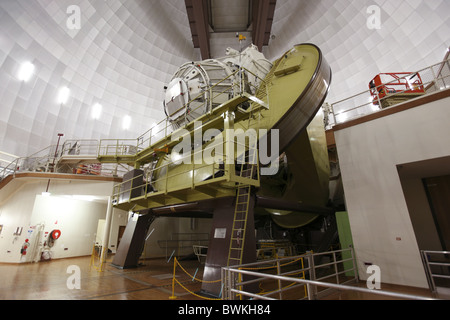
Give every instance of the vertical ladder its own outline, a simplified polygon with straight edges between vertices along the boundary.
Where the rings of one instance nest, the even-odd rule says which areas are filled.
[[[234,217],[232,228],[227,266],[237,265],[242,264],[242,262],[246,232],[248,214],[248,210],[250,201],[251,187],[248,185],[240,185],[238,188],[237,193]]]
[[[237,190],[236,202],[229,249],[229,253],[227,262],[227,266],[237,265],[242,264],[246,234],[248,216],[251,194],[251,185],[241,183],[238,185]],[[253,179],[255,174],[258,174],[257,178],[259,179],[259,173],[257,173],[258,168],[257,149],[256,147],[249,149],[249,151],[245,156],[246,160],[241,166],[240,173],[240,177],[251,179]]]

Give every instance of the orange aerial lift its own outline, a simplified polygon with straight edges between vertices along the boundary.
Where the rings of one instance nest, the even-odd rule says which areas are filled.
[[[421,95],[425,94],[425,89],[420,74],[418,73],[398,72],[400,73],[381,73],[371,80],[369,84],[370,91],[373,98],[373,104],[382,106],[380,108],[385,108]]]

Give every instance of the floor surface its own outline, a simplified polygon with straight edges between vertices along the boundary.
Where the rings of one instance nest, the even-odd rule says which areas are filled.
[[[201,283],[191,280],[195,276],[201,279],[203,275],[203,266],[196,260],[180,261],[176,269],[176,279],[182,286],[177,284],[172,293],[172,286],[174,265],[173,260],[168,262],[164,259],[146,260],[139,268],[123,270],[110,266],[111,258],[107,261],[102,272],[98,271],[95,266],[91,265],[91,257],[80,257],[82,258],[65,259],[29,264],[0,264],[0,300],[170,300],[174,297],[178,300],[208,300],[203,297],[196,295],[201,289]],[[320,300],[396,300],[396,298],[356,292],[342,291],[328,295]],[[434,298],[428,289],[403,287],[383,284],[381,290],[391,291]],[[440,296],[439,299],[450,299],[450,296]],[[360,281],[359,286],[365,286]]]

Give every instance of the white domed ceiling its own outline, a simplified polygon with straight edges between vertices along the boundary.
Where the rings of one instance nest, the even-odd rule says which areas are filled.
[[[450,1],[442,0],[320,0],[312,1],[278,0],[272,30],[272,39],[268,47],[265,47],[264,52],[269,59],[277,57],[294,44],[306,42],[315,44],[320,47],[333,71],[333,79],[328,99],[332,103],[369,89],[368,84],[373,77],[382,72],[413,72],[442,61],[450,44]]]
[[[25,156],[56,143],[58,133],[63,133],[66,139],[135,138],[147,131],[153,123],[163,119],[162,100],[164,96],[163,87],[180,64],[186,61],[199,59],[199,51],[193,48],[184,2],[176,0],[169,1],[149,0],[91,0],[0,0],[0,150],[21,156]],[[36,68],[28,81],[20,81],[19,76],[20,68],[24,62],[30,62]],[[57,101],[62,87],[69,93],[64,104]],[[76,15],[79,7],[80,20]]]
[[[203,3],[208,43],[210,57],[218,56],[227,47],[236,43],[235,32],[240,31],[248,35],[248,44],[252,41],[252,31],[260,25],[255,25],[255,0],[168,0],[0,0],[0,151],[25,156],[56,143],[57,133],[64,133],[64,139],[136,138],[164,117],[162,102],[164,95],[163,88],[180,65],[187,61],[201,59],[201,49],[194,47],[195,23],[188,8],[192,2]],[[274,60],[295,44],[305,42],[314,43],[320,47],[333,70],[333,81],[328,101],[332,102],[365,90],[370,79],[379,72],[413,71],[441,61],[450,43],[450,0],[406,0],[402,1],[374,0],[269,0],[275,8],[271,15],[266,12],[267,20],[260,41],[264,41],[263,51],[269,59]]]

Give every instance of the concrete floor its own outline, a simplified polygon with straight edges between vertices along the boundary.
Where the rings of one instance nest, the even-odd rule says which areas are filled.
[[[135,269],[120,270],[110,265],[111,259],[108,259],[103,272],[99,272],[95,267],[90,266],[91,257],[56,260],[31,264],[0,264],[0,300],[168,300],[172,297],[173,259],[169,263],[164,259],[146,260],[143,265]],[[202,278],[203,272],[203,266],[196,260],[190,260],[179,262],[185,271],[178,266],[176,272],[176,278],[185,288],[177,285],[174,292],[177,300],[204,300],[206,299],[195,295],[201,288],[201,284],[192,280],[192,276],[197,273],[197,278]],[[328,295],[320,300],[395,300],[394,298],[370,294],[343,291]],[[425,289],[394,286],[395,285],[382,284],[382,290],[418,295],[426,297],[433,297],[429,290]],[[71,270],[80,270],[79,284],[80,289],[69,287],[77,284],[74,277],[75,273]],[[438,298],[446,299],[450,298],[442,296]],[[361,287],[365,283],[359,283]]]

